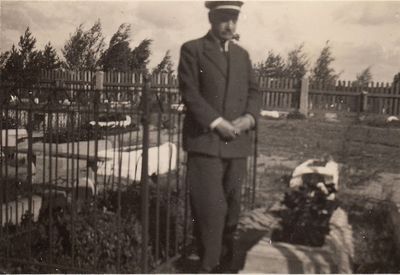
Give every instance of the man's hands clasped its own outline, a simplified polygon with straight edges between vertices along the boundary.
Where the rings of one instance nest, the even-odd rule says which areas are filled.
[[[240,130],[227,120],[223,119],[220,123],[219,122],[215,128],[216,130],[224,140],[229,141],[233,140],[237,136],[240,134]]]
[[[245,114],[245,115],[239,117],[233,121],[232,122],[233,126],[240,130],[240,132],[244,132],[251,129],[254,126],[255,122],[253,117],[249,114]]]
[[[247,114],[240,117],[239,117],[231,122],[227,120],[223,119],[220,123],[217,124],[215,128],[218,133],[220,134],[223,139],[227,141],[231,141],[233,140],[242,133],[250,129],[254,126],[254,121],[253,117],[249,114]]]

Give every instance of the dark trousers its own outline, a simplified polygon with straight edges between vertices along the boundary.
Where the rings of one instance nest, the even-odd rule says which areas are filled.
[[[201,260],[202,270],[211,270],[218,265],[221,257],[232,257],[234,232],[237,226],[240,212],[241,185],[246,176],[247,158],[241,158],[223,159],[201,154],[189,153],[187,163],[187,182],[189,186],[195,233],[199,244],[199,252]]]

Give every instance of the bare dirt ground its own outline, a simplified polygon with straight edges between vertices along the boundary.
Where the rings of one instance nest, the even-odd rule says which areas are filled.
[[[400,127],[390,127],[381,122],[378,127],[372,127],[354,115],[339,115],[337,122],[327,122],[322,114],[306,120],[274,120],[260,119],[258,152],[265,161],[264,167],[260,165],[257,172],[258,178],[257,207],[268,207],[281,200],[283,192],[287,189],[287,178],[295,166],[310,158],[320,158],[326,156],[331,156],[340,164],[339,187],[338,197],[341,205],[349,214],[350,223],[353,228],[353,236],[355,247],[355,252],[353,269],[355,273],[387,273],[400,272],[400,268],[393,256],[394,251],[392,235],[392,229],[387,223],[387,215],[385,203],[389,200],[392,188],[398,188],[400,183]],[[374,117],[369,120],[385,121],[383,119]]]
[[[326,122],[322,117],[316,117],[305,120],[269,120],[261,119],[259,130],[259,153],[284,157],[291,159],[301,160],[307,158],[315,157],[319,158],[324,154],[329,154],[333,156],[336,161],[345,165],[349,165],[355,168],[370,169],[391,172],[400,172],[400,159],[398,155],[400,151],[400,127],[371,127],[359,122],[355,116],[347,116],[343,115],[338,122]]]

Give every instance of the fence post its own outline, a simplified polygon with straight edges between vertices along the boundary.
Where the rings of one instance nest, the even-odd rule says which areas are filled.
[[[144,77],[145,85],[142,94],[141,98],[142,114],[141,121],[143,126],[142,145],[142,158],[141,181],[141,191],[142,233],[142,260],[141,273],[148,273],[148,257],[147,253],[148,249],[148,238],[149,216],[149,204],[148,177],[148,158],[149,136],[149,118],[150,114],[149,105],[149,94],[151,91],[151,76],[147,74]]]
[[[98,154],[98,129],[99,111],[99,106],[102,95],[103,97],[102,91],[104,88],[104,72],[99,69],[96,69],[95,76],[95,83],[94,90],[95,88],[94,99],[95,99],[94,103],[93,114],[94,120],[96,124],[95,146],[95,159],[97,162]],[[94,168],[94,185],[95,187],[94,194],[97,194],[97,165],[95,165]]]
[[[55,83],[56,88],[63,88],[64,86],[64,80],[60,78],[61,79],[57,79],[56,78]]]
[[[361,112],[366,112],[368,108],[368,92],[364,90],[363,90],[360,95],[361,97],[361,104],[360,109],[361,107]]]
[[[309,89],[309,78],[305,76],[301,80],[300,100],[299,105],[299,111],[300,113],[305,115],[306,116],[308,115],[308,111]]]
[[[104,88],[104,72],[100,70],[96,70],[95,75],[95,89],[98,90],[103,90]]]
[[[32,167],[33,163],[33,129],[33,110],[32,106],[33,102],[33,94],[29,92],[28,115],[28,122],[26,126],[27,130],[28,140],[28,147],[27,162],[28,164],[27,171],[28,197],[28,212],[31,216],[33,213],[32,206],[33,184],[33,171]],[[27,251],[29,261],[32,256],[32,238],[33,240],[32,233],[32,220],[28,218],[28,246]]]

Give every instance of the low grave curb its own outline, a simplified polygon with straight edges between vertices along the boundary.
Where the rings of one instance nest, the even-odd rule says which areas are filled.
[[[354,249],[352,237],[352,229],[348,222],[348,215],[343,209],[339,208],[334,211],[330,220],[330,232],[325,240],[325,244],[321,247],[314,247],[278,242],[271,242],[271,236],[272,230],[267,234],[254,246],[248,251],[244,268],[239,273],[352,273],[351,263],[354,253]]]

